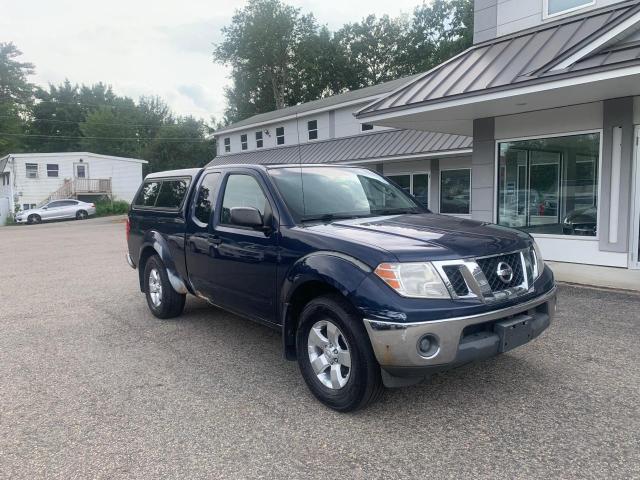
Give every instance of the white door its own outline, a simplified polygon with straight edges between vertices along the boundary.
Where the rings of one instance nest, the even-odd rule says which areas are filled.
[[[88,173],[89,165],[86,163],[75,163],[74,166],[74,173],[76,178],[81,179],[89,178],[89,171]]]
[[[634,185],[633,207],[632,228],[630,264],[631,268],[640,269],[640,126],[636,126],[635,133],[634,164],[634,176],[635,180]]]

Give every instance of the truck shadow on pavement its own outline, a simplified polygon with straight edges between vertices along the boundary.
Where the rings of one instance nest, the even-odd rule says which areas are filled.
[[[217,358],[234,359],[234,370],[228,373],[243,383],[251,384],[258,376],[263,379],[258,387],[262,401],[290,396],[290,402],[304,403],[301,408],[317,408],[319,404],[308,391],[298,370],[297,363],[283,359],[280,333],[257,323],[235,316],[198,299],[189,298],[183,316],[175,320],[164,321],[168,326],[173,324],[181,326],[171,337],[172,343],[182,344],[190,353],[207,352]],[[548,371],[534,358],[541,354],[534,351],[545,349],[543,335],[540,339],[515,351],[479,362],[465,365],[447,372],[436,374],[413,386],[386,390],[381,401],[364,411],[373,412],[392,408],[394,412],[401,414],[421,408],[428,410],[444,405],[457,405],[472,398],[475,407],[493,407],[498,398],[507,403],[520,403],[524,397],[540,394],[540,386],[548,382],[553,373]],[[225,371],[216,371],[214,375],[226,375]],[[196,348],[188,345],[197,342]]]

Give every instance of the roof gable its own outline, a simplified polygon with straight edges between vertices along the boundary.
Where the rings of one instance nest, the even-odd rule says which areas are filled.
[[[552,69],[567,59],[582,52],[583,56],[575,57],[574,64],[579,63],[589,52],[589,46],[595,44],[623,24],[626,32],[633,28],[626,24],[633,18],[637,29],[637,17],[640,13],[640,2],[634,1],[580,15],[475,45],[453,59],[424,74],[406,85],[374,102],[357,112],[359,119],[389,110],[438,102],[451,97],[478,95],[490,90],[510,88],[528,82],[544,81],[548,76],[571,73],[567,68],[560,71]],[[608,67],[614,64],[602,63],[598,67]]]

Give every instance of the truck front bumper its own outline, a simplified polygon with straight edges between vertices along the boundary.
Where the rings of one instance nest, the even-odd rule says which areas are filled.
[[[424,377],[432,373],[496,355],[528,342],[537,336],[549,326],[554,317],[556,305],[556,286],[551,290],[531,300],[505,308],[475,315],[412,323],[404,323],[365,319],[364,322],[377,359],[383,370],[388,375],[407,378]]]

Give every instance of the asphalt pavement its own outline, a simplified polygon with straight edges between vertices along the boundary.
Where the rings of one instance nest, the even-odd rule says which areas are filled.
[[[151,315],[137,284],[137,274],[125,264],[125,234],[122,219],[103,219],[0,228],[0,478],[51,478],[288,478],[338,479],[343,478],[640,478],[640,295],[619,292],[560,286],[558,319],[543,336],[515,351],[432,378],[425,384],[385,392],[382,401],[361,412],[340,415],[319,404],[308,391],[294,363],[283,360],[278,333],[189,298],[183,317],[162,322]]]

